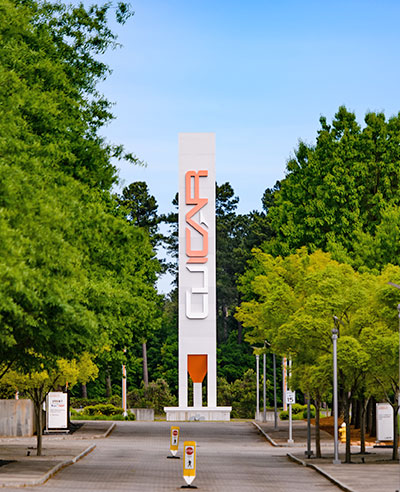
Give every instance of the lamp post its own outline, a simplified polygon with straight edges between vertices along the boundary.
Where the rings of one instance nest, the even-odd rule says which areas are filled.
[[[274,352],[273,355],[273,374],[274,394],[274,430],[278,430],[278,420],[277,401],[277,390],[276,369],[276,356]]]
[[[400,405],[400,305],[399,303],[397,307],[399,318],[399,381],[398,400],[398,408]],[[396,284],[392,282],[388,282],[388,284],[398,289],[400,289],[400,285]],[[396,490],[396,492],[400,492],[398,491]]]
[[[400,304],[398,304],[397,309],[398,309],[399,317],[399,387],[398,400],[398,404],[400,407]],[[398,285],[392,282],[388,282],[388,284],[398,289],[400,289],[400,285]]]
[[[337,324],[339,320],[335,315],[334,318],[334,327],[332,330],[333,354],[333,401],[334,423],[334,455],[333,464],[341,464],[338,454],[338,395],[337,372],[337,345],[338,331]]]
[[[259,354],[256,354],[256,378],[257,382],[256,393],[256,420],[260,420],[259,401]]]
[[[311,422],[310,395],[308,392],[307,397],[307,449],[305,452],[305,456],[306,454],[307,458],[311,458],[313,452],[311,449]]]
[[[126,374],[125,358],[126,354],[126,347],[123,352],[124,352],[124,358],[122,366],[122,398],[123,416],[126,417],[127,415],[127,395]]]
[[[266,352],[264,348],[263,359],[263,422],[266,422]]]

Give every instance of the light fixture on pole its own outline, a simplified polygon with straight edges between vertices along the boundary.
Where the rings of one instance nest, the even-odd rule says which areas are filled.
[[[334,455],[333,464],[341,464],[338,453],[338,393],[337,370],[337,347],[338,329],[337,324],[340,320],[335,316],[333,316],[334,322],[334,327],[332,330],[333,354],[333,401],[334,423]]]

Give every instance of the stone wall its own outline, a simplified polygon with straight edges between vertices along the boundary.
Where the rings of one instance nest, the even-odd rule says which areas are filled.
[[[0,437],[23,437],[32,436],[35,430],[35,419],[33,402],[30,400],[20,399],[18,400],[0,400]]]
[[[133,414],[134,412],[137,421],[154,421],[154,409],[146,408],[134,408],[130,409]]]

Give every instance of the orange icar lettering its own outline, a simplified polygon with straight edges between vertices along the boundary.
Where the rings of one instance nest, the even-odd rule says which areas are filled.
[[[208,177],[208,170],[201,170],[197,172],[193,171],[188,171],[185,176],[185,186],[186,204],[195,206],[185,215],[186,222],[202,236],[203,240],[203,246],[201,250],[191,250],[191,231],[187,226],[186,231],[186,253],[189,258],[188,263],[206,263],[208,260],[207,256],[208,252],[208,231],[204,229],[201,225],[195,222],[192,217],[204,207],[208,202],[208,198],[200,198],[199,183],[200,177]],[[192,178],[194,178],[194,197],[191,192]]]

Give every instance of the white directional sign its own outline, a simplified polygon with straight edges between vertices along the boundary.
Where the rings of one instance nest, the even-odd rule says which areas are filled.
[[[46,407],[47,413],[47,429],[66,429],[68,426],[68,414],[67,393],[59,392],[50,392],[47,396],[47,403]]]
[[[377,437],[377,441],[392,441],[394,433],[393,428],[394,428],[393,415],[393,409],[391,405],[387,403],[376,403],[376,423]]]

